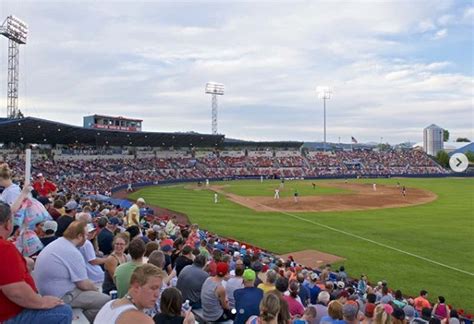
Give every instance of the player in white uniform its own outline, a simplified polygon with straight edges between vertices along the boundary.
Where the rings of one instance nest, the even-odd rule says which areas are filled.
[[[206,179],[206,187],[209,187],[209,179]]]
[[[274,199],[280,199],[279,193],[280,191],[277,187],[275,190]]]
[[[260,178],[260,182],[263,183],[263,175],[261,175]]]
[[[375,182],[373,185],[373,191],[377,191],[377,188]]]
[[[216,193],[214,193],[214,203],[217,204],[218,202],[218,194]]]
[[[132,183],[129,183],[127,187],[127,192],[132,192],[133,190]]]

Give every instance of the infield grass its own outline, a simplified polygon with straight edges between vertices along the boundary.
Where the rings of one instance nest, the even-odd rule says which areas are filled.
[[[345,267],[351,277],[359,277],[361,273],[367,274],[371,282],[387,279],[390,287],[401,290],[406,295],[416,296],[420,289],[427,289],[432,302],[439,295],[445,296],[448,303],[472,312],[474,308],[474,214],[473,210],[474,194],[474,178],[460,179],[454,178],[434,179],[373,179],[349,180],[350,183],[375,183],[395,186],[398,181],[409,190],[414,187],[428,190],[437,194],[439,199],[427,204],[407,207],[360,211],[291,213],[285,214],[278,212],[257,212],[227,200],[222,195],[218,204],[213,204],[213,191],[186,189],[184,185],[149,187],[134,193],[132,197],[143,197],[149,203],[187,214],[192,222],[198,223],[202,227],[220,235],[238,239],[280,254],[309,249],[313,249],[343,257]],[[244,196],[273,195],[273,190],[279,185],[279,181],[258,181],[244,180],[217,183],[225,186],[223,190]],[[300,195],[347,193],[338,189],[320,187],[325,183],[345,180],[285,181],[285,188],[297,188]],[[464,273],[344,234],[309,222],[321,224],[349,233],[468,272]],[[282,190],[282,196],[293,194],[291,190]],[[316,190],[312,190],[312,181],[317,184]],[[292,215],[308,220],[308,222],[293,217]]]

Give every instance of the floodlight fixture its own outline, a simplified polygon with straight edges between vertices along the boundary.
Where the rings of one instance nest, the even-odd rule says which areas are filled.
[[[316,90],[318,95],[318,98],[323,100],[324,120],[324,151],[326,151],[326,142],[327,144],[326,137],[326,100],[327,100],[331,99],[332,93],[331,89],[327,86],[318,86]]]
[[[22,118],[22,115],[18,108],[19,71],[19,46],[26,44],[28,31],[28,25],[20,19],[12,15],[8,16],[0,27],[0,34],[8,38],[8,76],[7,80],[8,84],[7,89],[7,118]]]
[[[216,135],[217,134],[217,130],[218,122],[217,124],[218,107],[217,96],[220,95],[224,95],[224,85],[220,83],[212,82],[207,82],[206,85],[205,89],[205,93],[208,94],[212,95],[212,111],[211,120],[212,130],[212,134]]]

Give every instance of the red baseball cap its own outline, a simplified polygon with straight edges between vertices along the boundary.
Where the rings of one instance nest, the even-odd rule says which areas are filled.
[[[216,272],[218,276],[224,276],[228,273],[229,269],[229,267],[227,263],[223,262],[218,262],[217,265]]]

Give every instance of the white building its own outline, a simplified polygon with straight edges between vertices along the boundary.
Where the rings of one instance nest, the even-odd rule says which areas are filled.
[[[430,155],[435,156],[440,151],[444,149],[444,145],[443,136],[444,130],[440,127],[434,124],[433,124],[423,129],[423,148],[426,153]]]

